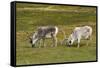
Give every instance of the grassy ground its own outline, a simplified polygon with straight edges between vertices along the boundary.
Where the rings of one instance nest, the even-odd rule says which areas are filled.
[[[71,6],[67,6],[49,5],[45,5],[37,4],[39,5],[33,4],[23,4],[17,3],[17,10],[16,15],[17,13],[16,22],[17,20],[16,25],[17,30],[16,35],[17,40],[16,41],[16,57],[17,65],[30,64],[52,63],[67,62],[87,61],[92,61],[96,60],[96,8],[94,7],[87,7]],[[55,25],[64,30],[65,32],[67,37],[71,34],[72,30],[77,26],[89,25],[93,28],[93,32],[92,39],[93,40],[89,41],[89,45],[87,47],[86,44],[87,40],[82,40],[80,45],[82,46],[79,48],[77,48],[77,44],[75,42],[72,47],[68,47],[65,45],[60,45],[59,42],[57,47],[50,47],[51,43],[52,43],[50,39],[45,41],[47,45],[46,48],[38,48],[38,45],[36,48],[32,48],[30,42],[29,44],[29,40],[27,38],[28,35],[27,32],[30,34],[39,26],[46,26],[48,25]],[[63,38],[62,33],[59,33],[57,37],[58,37],[58,40],[62,40]]]

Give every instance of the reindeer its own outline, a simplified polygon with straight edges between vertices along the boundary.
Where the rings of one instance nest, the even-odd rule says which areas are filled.
[[[32,45],[32,47],[36,47],[35,46],[38,41],[40,43],[40,47],[39,45],[40,48],[42,44],[41,43],[43,40],[43,46],[46,47],[45,42],[46,39],[48,38],[52,39],[52,43],[53,42],[51,47],[55,47],[54,46],[56,47],[57,45],[58,39],[57,41],[58,28],[57,26],[41,26],[40,28],[39,26],[32,36],[31,38],[30,36],[30,41]],[[65,34],[63,30],[59,30],[62,32],[63,32],[63,33],[65,37]]]

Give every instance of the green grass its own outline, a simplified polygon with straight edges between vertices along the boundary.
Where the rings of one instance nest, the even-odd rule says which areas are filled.
[[[96,60],[96,8],[92,7],[86,7],[70,6],[66,6],[52,5],[54,6],[49,5],[45,5],[37,4],[39,5],[33,4],[23,4],[17,3],[17,10],[16,15],[17,13],[16,22],[16,29],[17,27],[16,38],[16,57],[17,65],[34,64],[52,63],[66,62],[70,62],[87,61],[92,61]],[[78,48],[77,47],[77,43],[74,43],[73,46],[69,47],[65,46],[67,45],[62,45],[58,43],[58,46],[56,47],[50,47],[50,46],[52,43],[51,39],[47,40],[46,39],[46,44],[47,44],[46,48],[42,47],[40,49],[38,44],[37,47],[33,48],[31,46],[27,37],[28,36],[27,31],[30,35],[38,26],[44,26],[48,25],[55,25],[64,30],[66,34],[67,37],[71,34],[72,30],[77,26],[90,25],[93,29],[93,31],[92,40],[89,41],[89,45],[87,47],[86,44],[87,40],[82,40],[80,46],[82,47]],[[63,38],[62,33],[59,32],[57,37],[60,42]],[[25,8],[29,8],[30,9],[25,9]],[[37,8],[39,9],[36,9]]]

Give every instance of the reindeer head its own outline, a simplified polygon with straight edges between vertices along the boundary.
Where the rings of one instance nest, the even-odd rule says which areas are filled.
[[[68,46],[71,46],[73,44],[74,40],[72,34],[68,37],[70,38],[67,38],[67,42]]]
[[[32,47],[34,47],[36,43],[39,39],[37,31],[36,33],[35,31],[31,37],[29,37],[30,41],[30,42],[32,45]]]

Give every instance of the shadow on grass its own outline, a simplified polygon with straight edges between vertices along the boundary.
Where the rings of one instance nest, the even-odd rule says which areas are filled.
[[[79,45],[76,43],[70,46],[67,45],[67,47],[77,47]],[[87,45],[83,43],[82,43],[81,42],[80,47],[83,47]]]

